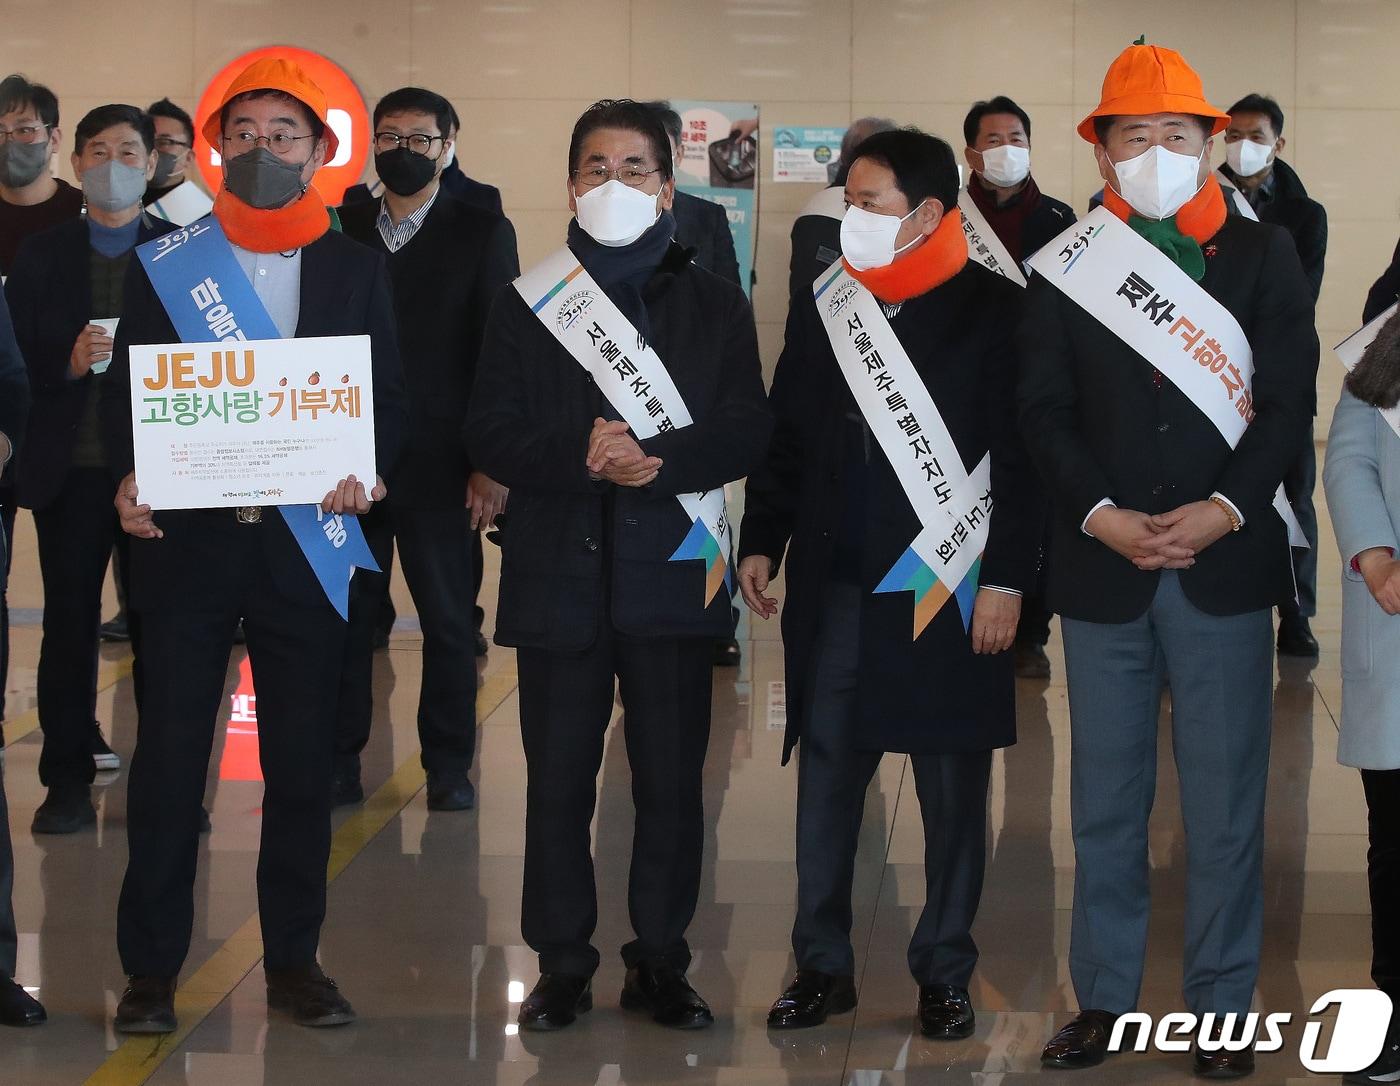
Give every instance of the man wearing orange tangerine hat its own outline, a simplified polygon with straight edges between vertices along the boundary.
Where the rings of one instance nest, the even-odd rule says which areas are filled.
[[[118,944],[128,983],[115,1015],[119,1032],[154,1034],[176,1030],[174,991],[191,942],[201,800],[235,627],[242,621],[255,684],[264,793],[257,885],[269,1005],[305,1026],[337,1026],[355,1019],[350,1005],[316,963],[325,910],[336,704],[346,625],[333,602],[329,571],[350,577],[346,565],[331,571],[317,547],[314,507],[243,507],[152,512],[140,499],[133,454],[129,350],[137,344],[366,335],[370,338],[376,468],[389,472],[404,428],[403,387],[384,258],[331,230],[329,213],[310,179],[337,148],[323,93],[294,63],[269,57],[236,77],[201,131],[222,156],[224,179],[211,215],[172,235],[160,250],[138,246],[100,415],[110,465],[126,472],[115,502],[131,544],[131,605],[142,618],[136,653],[141,673],[138,740],[130,771],[127,810],[129,860],[118,908]],[[346,516],[347,533],[361,539],[354,518],[386,493],[382,481],[345,476],[321,503],[322,512]]]
[[[1154,796],[1161,692],[1171,687],[1172,737],[1187,848],[1183,998],[1186,1009],[1208,1020],[1194,1051],[1194,1072],[1203,1077],[1234,1078],[1253,1071],[1252,1045],[1231,1053],[1219,1048],[1209,1022],[1249,1011],[1259,967],[1262,920],[1262,834],[1271,722],[1274,606],[1293,597],[1290,544],[1302,542],[1279,485],[1309,432],[1318,354],[1311,292],[1287,233],[1227,213],[1209,163],[1213,137],[1228,125],[1228,116],[1207,101],[1198,74],[1172,49],[1138,44],[1125,50],[1107,71],[1100,104],[1077,128],[1093,148],[1105,184],[1105,203],[1035,255],[1022,330],[1021,418],[1027,445],[1046,478],[1054,509],[1047,599],[1062,620],[1071,714],[1071,811],[1077,862],[1069,966],[1081,1012],[1047,1044],[1042,1061],[1050,1067],[1085,1068],[1138,1038],[1121,1017],[1138,1009],[1149,914],[1148,822]]]

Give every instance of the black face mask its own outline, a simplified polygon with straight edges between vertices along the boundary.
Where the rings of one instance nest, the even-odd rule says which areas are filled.
[[[158,188],[164,186],[175,173],[175,166],[178,160],[179,156],[165,152],[158,152],[157,166],[151,184]]]
[[[283,207],[299,197],[306,189],[300,177],[306,162],[292,163],[286,162],[266,147],[258,147],[251,151],[226,160],[225,184],[230,193],[253,208],[266,210]]]
[[[418,192],[431,182],[435,174],[436,161],[405,148],[401,147],[387,152],[375,153],[375,166],[377,174],[389,190],[399,196],[409,196]]]

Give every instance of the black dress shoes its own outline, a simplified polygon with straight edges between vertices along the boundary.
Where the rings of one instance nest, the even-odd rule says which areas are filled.
[[[114,1025],[117,1032],[128,1034],[161,1034],[173,1032],[178,1024],[174,1009],[175,977],[130,976],[116,1011]]]
[[[47,1017],[43,1006],[11,978],[0,976],[0,1025],[19,1027],[35,1026],[44,1023]]]
[[[96,812],[91,800],[89,787],[83,786],[77,788],[50,788],[46,799],[36,810],[31,827],[32,833],[57,835],[74,833],[88,826],[95,825],[97,819]]]
[[[1042,1055],[1042,1065],[1049,1068],[1078,1069],[1093,1067],[1102,1063],[1107,1054],[1116,1015],[1100,1010],[1083,1010],[1054,1036],[1044,1049]]]
[[[656,1023],[674,1029],[695,1029],[709,1027],[715,1021],[709,1006],[690,985],[683,971],[665,963],[643,963],[628,970],[621,996],[621,1006],[627,1010],[648,1012]]]
[[[922,985],[919,990],[918,1013],[921,1033],[928,1038],[954,1040],[970,1037],[975,1029],[975,1017],[968,991],[964,988],[946,985]]]
[[[1033,642],[1026,643],[1016,642],[1014,649],[1014,668],[1016,677],[1032,679],[1049,679],[1051,672],[1051,665],[1044,646]]]
[[[1312,632],[1307,618],[1300,616],[1286,616],[1281,618],[1277,636],[1277,652],[1281,655],[1298,658],[1317,659],[1320,653],[1320,646]]]
[[[289,1014],[298,1025],[315,1028],[340,1026],[355,1022],[356,1015],[351,1005],[339,991],[335,982],[324,974],[318,964],[299,969],[279,971],[265,970],[268,1008]]]
[[[358,769],[337,769],[333,775],[332,790],[332,808],[361,804],[364,800],[364,793]]]
[[[815,1027],[824,1023],[829,1015],[851,1011],[857,1005],[857,994],[852,976],[829,974],[814,970],[799,969],[790,983],[769,1011],[767,1024],[770,1029],[801,1029]]]
[[[591,978],[558,973],[546,973],[541,976],[531,992],[523,1002],[518,1017],[520,1029],[535,1031],[552,1031],[562,1029],[573,1023],[579,1015],[592,1009]]]
[[[475,807],[476,798],[474,787],[465,774],[457,775],[430,773],[427,778],[427,808],[431,811],[455,811],[470,810]]]
[[[1197,1045],[1194,1050],[1193,1065],[1193,1072],[1197,1077],[1209,1079],[1232,1079],[1241,1078],[1252,1074],[1255,1068],[1254,1052],[1252,1048],[1234,1052],[1224,1051],[1205,1052]]]
[[[729,638],[715,641],[713,651],[713,667],[739,667],[742,657],[742,651],[736,638]]]

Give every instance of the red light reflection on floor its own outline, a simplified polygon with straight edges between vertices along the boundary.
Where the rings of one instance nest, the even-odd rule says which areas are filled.
[[[230,696],[230,714],[226,727],[226,736],[219,768],[219,780],[224,781],[262,781],[256,713],[256,700],[249,658],[245,655],[239,664],[239,678],[235,691]]]

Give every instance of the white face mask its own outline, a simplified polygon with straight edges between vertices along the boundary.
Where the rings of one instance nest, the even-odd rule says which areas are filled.
[[[613,247],[621,247],[633,243],[657,222],[661,214],[658,202],[658,194],[647,194],[640,189],[630,187],[613,178],[601,185],[580,194],[575,190],[576,216],[581,228],[602,245]]]
[[[1250,177],[1264,170],[1268,165],[1275,146],[1273,142],[1262,144],[1249,140],[1242,140],[1226,144],[1226,158],[1231,169],[1238,177]]]
[[[905,245],[895,248],[895,242],[902,224],[922,206],[922,202],[904,216],[884,215],[871,212],[853,205],[846,209],[840,226],[840,242],[843,255],[852,267],[858,270],[866,270],[888,265],[902,252],[909,248],[919,240],[917,236]]]
[[[1163,220],[1173,216],[1202,188],[1198,178],[1201,158],[1205,152],[1195,157],[1170,151],[1160,146],[1153,146],[1141,155],[1113,165],[1119,184],[1119,193],[1137,214],[1145,218]]]
[[[997,187],[1010,188],[1019,184],[1030,174],[1030,153],[1028,148],[1015,145],[1003,145],[982,151],[983,168],[980,172],[987,182]]]

